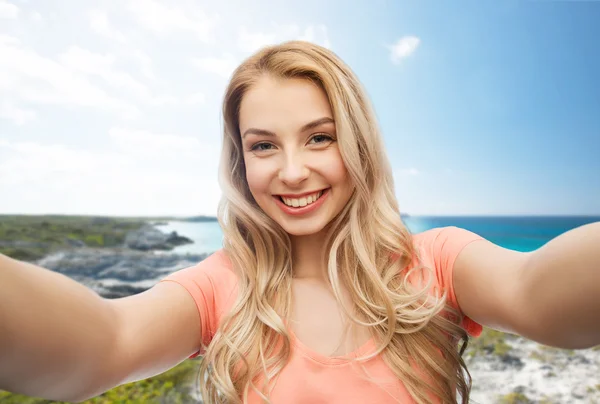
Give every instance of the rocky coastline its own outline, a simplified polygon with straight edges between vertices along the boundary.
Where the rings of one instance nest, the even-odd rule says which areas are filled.
[[[50,254],[36,261],[36,265],[64,274],[89,287],[105,298],[117,298],[139,293],[148,289],[165,276],[179,269],[192,265],[206,258],[206,254],[195,254],[157,253],[171,250],[176,246],[192,243],[190,239],[180,235],[176,232],[164,233],[152,225],[146,224],[138,229],[129,231],[122,246],[93,248],[80,244]]]
[[[600,404],[600,347],[583,350],[568,350],[549,347],[521,337],[489,330],[484,330],[483,340],[472,339],[472,348],[466,350],[465,361],[472,377],[472,390],[470,402],[480,404],[494,403],[507,404]],[[490,335],[496,335],[489,343]]]

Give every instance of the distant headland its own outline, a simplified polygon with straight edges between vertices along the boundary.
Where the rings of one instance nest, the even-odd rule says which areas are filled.
[[[217,217],[200,215],[201,216],[196,216],[183,218],[179,218],[179,219],[175,218],[174,220],[189,222],[214,222],[218,221]]]

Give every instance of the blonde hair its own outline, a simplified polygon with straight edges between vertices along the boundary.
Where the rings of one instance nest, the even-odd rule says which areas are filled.
[[[470,377],[462,357],[469,336],[457,324],[458,313],[445,304],[446,295],[434,296],[429,292],[433,275],[431,269],[422,267],[410,233],[402,222],[394,192],[392,172],[370,102],[355,75],[333,52],[317,45],[300,41],[293,41],[262,49],[247,59],[235,70],[226,91],[223,104],[224,134],[220,170],[220,181],[223,193],[218,215],[224,235],[224,249],[239,277],[237,300],[207,347],[200,369],[201,392],[204,400],[213,403],[245,403],[250,389],[254,389],[267,403],[274,380],[290,358],[291,340],[285,322],[290,313],[292,276],[291,245],[289,235],[258,207],[249,190],[244,166],[238,117],[241,100],[247,90],[265,75],[280,78],[304,78],[318,85],[328,97],[335,120],[339,150],[355,189],[349,202],[327,228],[326,263],[332,290],[340,303],[342,286],[347,289],[354,305],[352,312],[347,313],[354,323],[366,326],[379,346],[375,353],[359,360],[364,361],[380,354],[391,370],[402,382],[418,404],[438,400],[444,403],[455,403],[459,391],[463,404],[469,401]],[[407,281],[410,271],[429,271],[428,282],[419,290]],[[460,338],[463,342],[460,352],[457,347]],[[264,382],[260,386],[255,383],[260,377]]]

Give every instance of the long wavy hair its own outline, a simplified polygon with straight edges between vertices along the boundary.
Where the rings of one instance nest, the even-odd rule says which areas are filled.
[[[239,125],[240,104],[245,93],[264,75],[280,78],[302,78],[317,84],[327,95],[334,116],[339,150],[354,187],[350,201],[327,227],[327,241],[323,263],[327,265],[330,285],[339,303],[344,289],[349,293],[354,308],[345,311],[351,324],[366,326],[378,346],[376,352],[356,360],[360,363],[380,354],[392,371],[402,382],[417,403],[433,402],[456,403],[459,392],[462,404],[468,402],[471,380],[462,356],[468,341],[467,333],[458,325],[458,313],[447,304],[445,293],[430,293],[433,271],[421,264],[411,234],[403,224],[394,192],[392,173],[375,116],[367,96],[353,72],[330,50],[308,42],[292,41],[262,49],[244,61],[235,71],[226,90],[223,104],[224,134],[219,177],[223,195],[219,205],[218,219],[224,234],[224,249],[239,278],[237,299],[229,313],[225,315],[201,362],[199,378],[203,399],[211,403],[246,403],[250,389],[254,389],[267,403],[274,380],[290,358],[292,343],[286,324],[291,312],[292,277],[291,246],[289,235],[259,207],[250,192],[246,178]],[[421,287],[408,280],[417,273]]]

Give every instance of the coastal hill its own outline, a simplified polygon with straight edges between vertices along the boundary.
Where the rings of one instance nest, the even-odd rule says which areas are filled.
[[[179,245],[191,243],[191,240],[176,233],[164,234],[152,226],[151,222],[174,220],[170,218],[116,217],[53,215],[0,215],[0,253],[25,261],[34,261],[59,250],[86,247],[113,248],[125,246],[134,250],[170,250]]]

